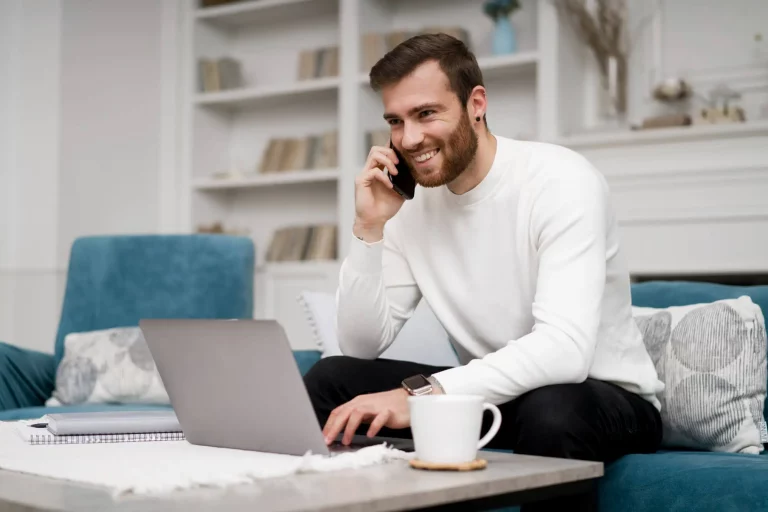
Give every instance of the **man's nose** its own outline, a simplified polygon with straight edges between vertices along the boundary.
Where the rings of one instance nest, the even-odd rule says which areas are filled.
[[[423,142],[423,133],[420,127],[417,123],[413,123],[405,122],[403,135],[401,143],[404,150],[412,150],[417,148]]]

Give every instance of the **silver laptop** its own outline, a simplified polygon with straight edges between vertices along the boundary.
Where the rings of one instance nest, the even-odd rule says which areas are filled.
[[[316,416],[284,330],[276,320],[143,319],[139,324],[186,438],[192,444],[298,455],[307,453],[325,454],[356,449],[385,442],[403,450],[412,450],[412,440],[356,436],[351,446],[343,446],[338,441],[329,446],[324,441],[321,426]]]

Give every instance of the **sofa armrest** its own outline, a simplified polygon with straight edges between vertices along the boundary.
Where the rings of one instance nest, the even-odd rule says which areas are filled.
[[[51,395],[55,386],[56,365],[54,355],[21,348],[6,343],[0,342],[0,411],[27,407],[42,406]]]

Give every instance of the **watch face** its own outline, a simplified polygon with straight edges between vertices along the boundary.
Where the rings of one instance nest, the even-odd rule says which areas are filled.
[[[422,375],[417,375],[406,378],[403,382],[403,384],[412,394],[417,394],[426,390],[431,390],[431,385],[427,379]]]

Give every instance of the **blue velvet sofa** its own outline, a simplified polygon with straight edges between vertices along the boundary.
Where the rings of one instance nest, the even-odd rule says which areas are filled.
[[[659,511],[682,512],[727,512],[768,511],[768,451],[758,455],[733,454],[674,450],[663,450],[654,454],[626,456],[605,468],[605,475],[599,482],[600,510],[612,512],[655,512]],[[646,307],[666,307],[709,302],[748,294],[764,311],[768,311],[768,286],[739,287],[707,283],[655,281],[632,285],[633,304]],[[296,351],[295,357],[303,374],[320,358],[318,351]]]
[[[248,240],[215,235],[186,238],[97,238],[78,240],[73,247],[62,317],[53,355],[19,349],[0,342],[0,420],[35,418],[54,410],[42,406],[53,389],[56,366],[62,355],[64,336],[69,332],[136,324],[140,318],[166,316],[209,318],[245,318],[252,317],[253,249]],[[714,512],[768,510],[768,453],[749,455],[686,451],[661,451],[655,454],[627,456],[606,467],[605,475],[600,481],[600,510],[615,512],[649,511]],[[656,281],[632,285],[633,303],[638,306],[661,307],[709,302],[748,294],[764,311],[768,311],[768,286],[740,287],[704,283]],[[319,351],[295,351],[294,356],[303,375],[320,357]],[[107,408],[143,408],[135,405],[104,405],[60,408],[56,410],[95,410]]]
[[[212,234],[190,235],[137,235],[81,237],[71,247],[66,287],[60,319],[52,354],[22,349],[0,341],[0,420],[36,418],[48,413],[129,408],[138,409],[157,407],[132,405],[74,405],[51,408],[44,405],[54,389],[56,370],[64,354],[64,341],[66,334],[118,327],[137,326],[141,318],[207,318],[224,319],[253,317],[254,246],[251,238]]]

